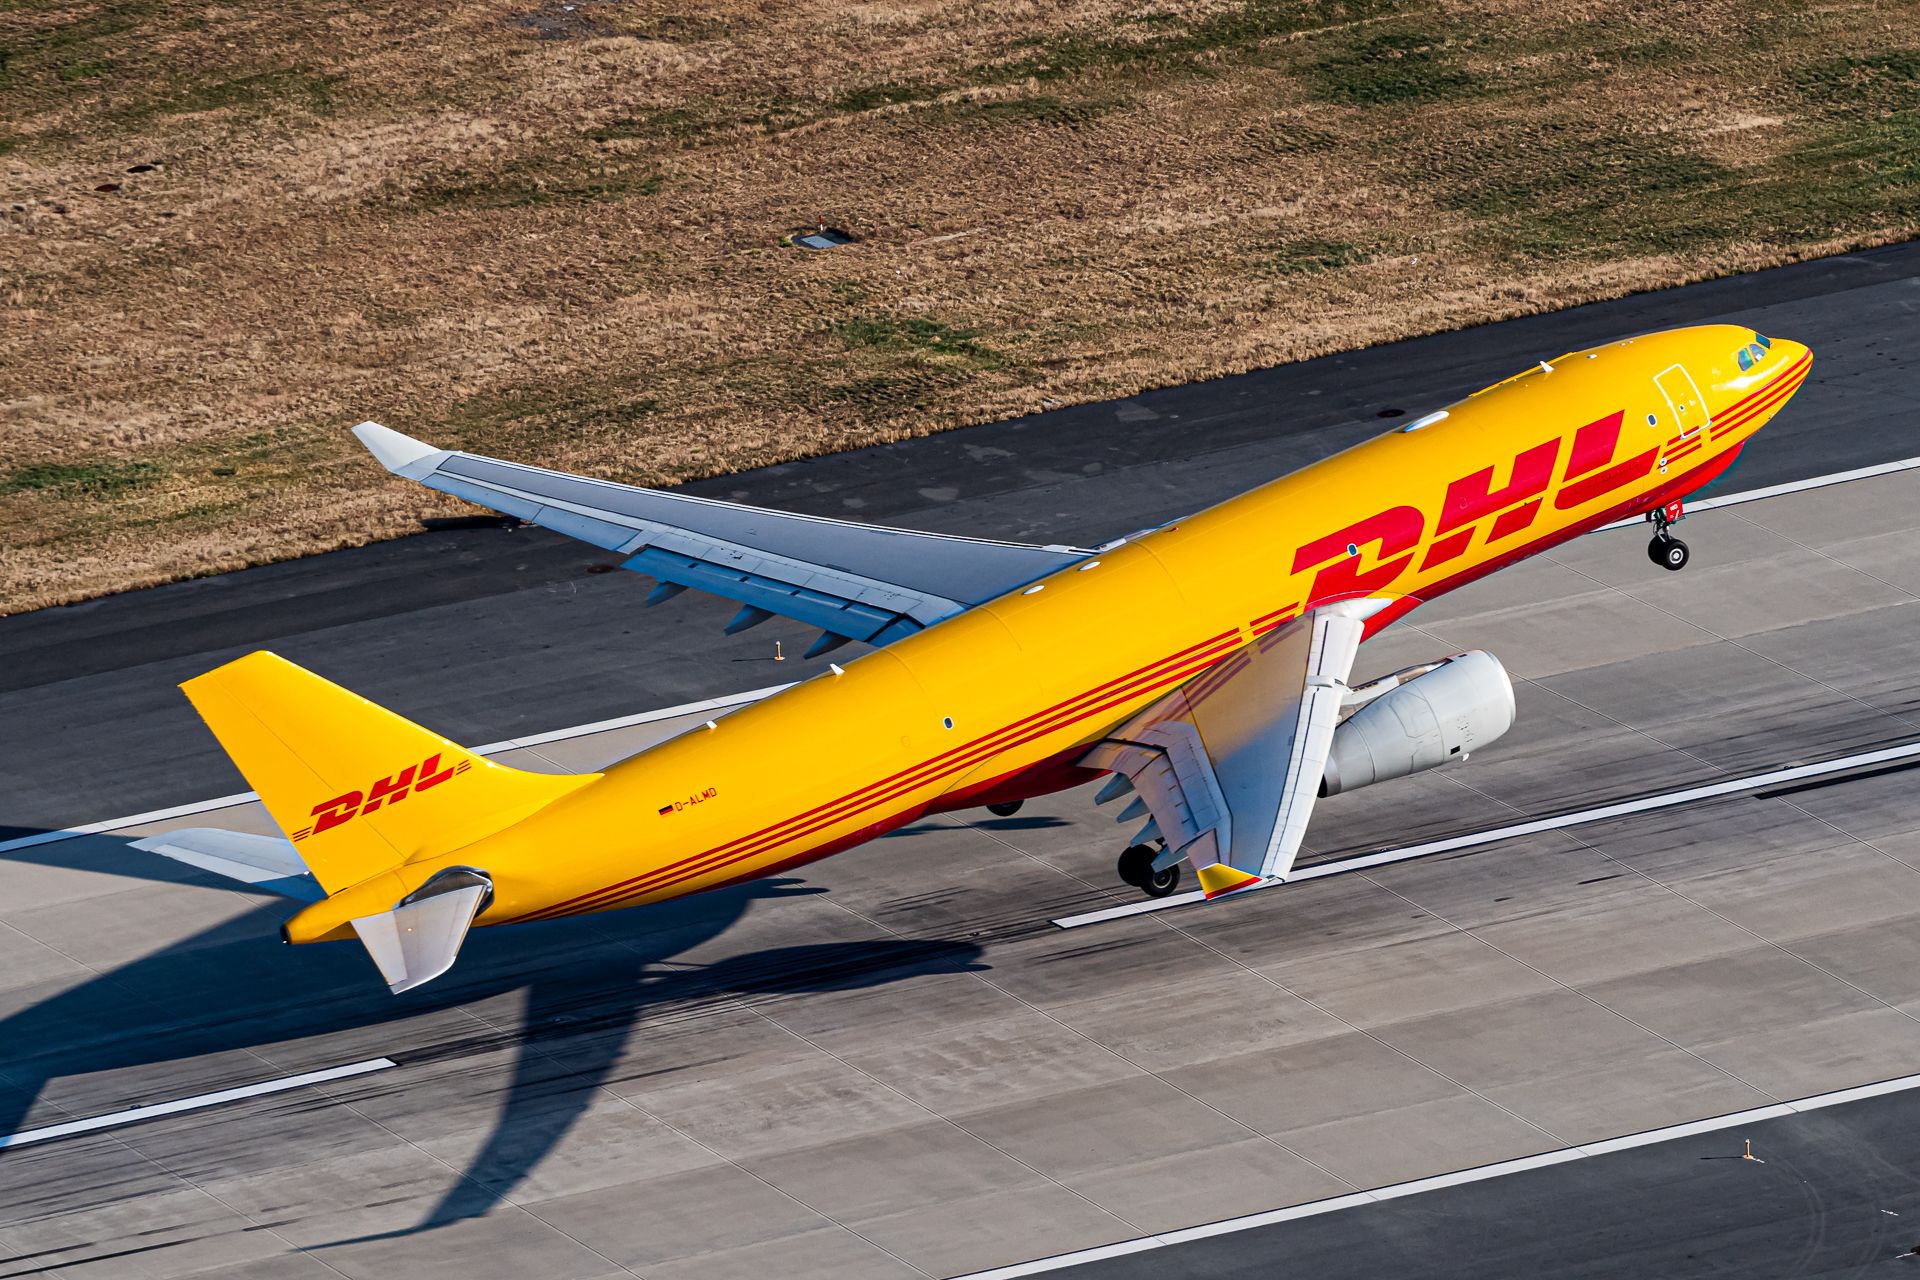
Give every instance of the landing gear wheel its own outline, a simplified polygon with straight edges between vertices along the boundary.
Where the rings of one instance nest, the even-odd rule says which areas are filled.
[[[1671,571],[1677,571],[1682,569],[1689,563],[1690,553],[1686,543],[1661,533],[1653,538],[1648,545],[1648,554],[1653,563]]]
[[[1174,892],[1180,881],[1180,865],[1176,863],[1155,872],[1152,863],[1161,851],[1153,845],[1136,845],[1128,848],[1119,857],[1117,869],[1120,880],[1140,889],[1150,897],[1163,898]]]
[[[986,805],[989,813],[999,817],[1010,817],[1018,813],[1024,801],[1016,800],[1010,802]]]

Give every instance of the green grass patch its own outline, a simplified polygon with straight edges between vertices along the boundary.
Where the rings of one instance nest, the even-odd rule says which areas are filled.
[[[335,108],[333,92],[338,79],[303,68],[287,68],[225,78],[210,78],[186,84],[156,98],[134,112],[155,115],[177,115],[227,109],[254,112],[282,105],[295,105],[319,117],[332,116]]]
[[[1157,14],[1135,19],[1098,34],[1076,33],[1049,39],[1022,42],[1018,56],[977,70],[979,77],[1004,82],[1031,78],[1045,82],[1097,71],[1167,74],[1207,74],[1210,58],[1222,55],[1250,55],[1266,42],[1321,28],[1397,13],[1405,0],[1247,0],[1191,21],[1178,15]]]
[[[1459,65],[1440,37],[1421,32],[1401,31],[1376,33],[1328,52],[1311,67],[1311,80],[1319,94],[1328,100],[1348,105],[1367,106],[1428,103],[1462,96],[1477,89],[1476,78]]]
[[[1780,156],[1742,195],[1743,223],[1769,239],[1783,242],[1830,237],[1836,227],[1911,222],[1920,216],[1920,109],[1842,118]]]
[[[939,104],[929,109],[920,119],[926,123],[962,124],[971,127],[989,127],[1020,124],[1073,128],[1087,124],[1110,112],[1128,105],[1126,98],[1109,95],[1079,99],[1043,94],[1014,98],[987,99]]]
[[[102,60],[88,60],[61,64],[56,69],[56,76],[61,82],[71,83],[101,78],[113,70],[113,63]]]
[[[832,325],[832,333],[849,347],[957,358],[975,364],[993,364],[999,362],[997,353],[979,341],[978,331],[956,328],[934,320],[920,317],[904,318],[888,315],[868,315],[849,318]]]
[[[1488,120],[1470,147],[1442,147],[1402,161],[1402,180],[1444,207],[1470,214],[1475,223],[1466,235],[1470,244],[1519,260],[1584,259],[1683,251],[1737,236],[1741,205],[1726,195],[1735,178],[1723,166],[1669,138],[1631,133],[1582,119]]]
[[[1282,274],[1311,274],[1337,270],[1366,264],[1372,260],[1372,254],[1357,245],[1342,241],[1315,239],[1305,239],[1284,243],[1268,261],[1270,267]]]
[[[426,428],[425,438],[505,456],[536,450],[559,435],[575,441],[603,432],[627,434],[653,417],[661,407],[658,397],[635,393],[638,378],[620,378],[597,383],[529,384],[502,388],[471,396],[450,407],[437,422]]]
[[[1794,88],[1816,105],[1839,109],[1847,112],[1903,110],[1920,106],[1920,49],[1902,48],[1861,56],[1848,56],[1821,60],[1796,71],[1790,79]]]
[[[843,94],[834,100],[831,105],[833,110],[848,113],[870,111],[884,106],[921,101],[936,97],[942,90],[925,84],[887,82],[860,87]]]
[[[616,118],[586,131],[584,136],[595,142],[639,141],[658,145],[691,146],[713,129],[714,123],[699,112],[682,108],[662,108],[645,110]]]
[[[484,175],[462,168],[450,169],[407,190],[398,201],[416,211],[501,209],[653,196],[665,186],[665,175],[645,165],[608,162],[597,158],[580,158],[571,163],[559,157],[541,157],[512,162],[496,175]]]
[[[52,495],[93,498],[111,496],[158,482],[167,474],[164,468],[152,463],[107,460],[93,463],[39,463],[15,469],[0,478],[0,494],[19,492],[45,492]]]

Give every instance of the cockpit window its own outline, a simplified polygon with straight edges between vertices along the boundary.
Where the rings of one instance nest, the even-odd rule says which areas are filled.
[[[1736,354],[1737,361],[1742,372],[1749,372],[1753,366],[1753,361],[1748,348],[1742,348]]]
[[[1771,343],[1770,339],[1764,335],[1756,332],[1755,337],[1757,344],[1764,349],[1770,349]]]

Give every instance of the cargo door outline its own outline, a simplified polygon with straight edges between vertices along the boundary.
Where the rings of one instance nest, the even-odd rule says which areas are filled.
[[[1692,439],[1702,428],[1711,426],[1711,419],[1704,400],[1684,365],[1676,363],[1656,374],[1654,380],[1669,408],[1671,420],[1677,429],[1670,442],[1676,444]]]

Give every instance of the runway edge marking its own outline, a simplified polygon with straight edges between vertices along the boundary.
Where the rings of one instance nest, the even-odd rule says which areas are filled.
[[[0,1136],[0,1149],[24,1146],[75,1135],[120,1127],[159,1117],[201,1110],[229,1102],[288,1091],[316,1084],[355,1077],[393,1068],[400,1064],[389,1058],[382,1057],[257,1083],[119,1111]]]
[[[568,740],[699,712],[729,709],[768,697],[793,685],[783,684],[494,743],[474,749],[476,754],[487,755]],[[199,802],[1,841],[0,853],[90,835],[108,833],[123,828],[237,806],[258,800],[254,792],[245,792]],[[1703,500],[1690,506],[1690,512],[1702,512],[1850,482],[1920,469],[1919,456]],[[1603,531],[1642,524],[1640,518],[1628,518],[1603,527]],[[1169,904],[1185,901],[1177,898],[1165,900]]]
[[[1114,1243],[954,1277],[950,1280],[1007,1280],[1249,1230],[1574,1161],[1850,1103],[1920,1087],[1920,1074],[1916,1074],[1626,1135],[1448,1173]]]
[[[1321,863],[1298,869],[1286,881],[1270,880],[1235,893],[1236,899],[1265,889],[1502,842],[1508,840],[1765,788],[1781,783],[1831,775],[1883,763],[1920,758],[1920,740],[1805,765],[1792,766],[1566,813],[1404,847]],[[1142,901],[1052,920],[1057,927],[1071,929],[1202,902],[1205,896],[1198,890],[1163,898]]]

